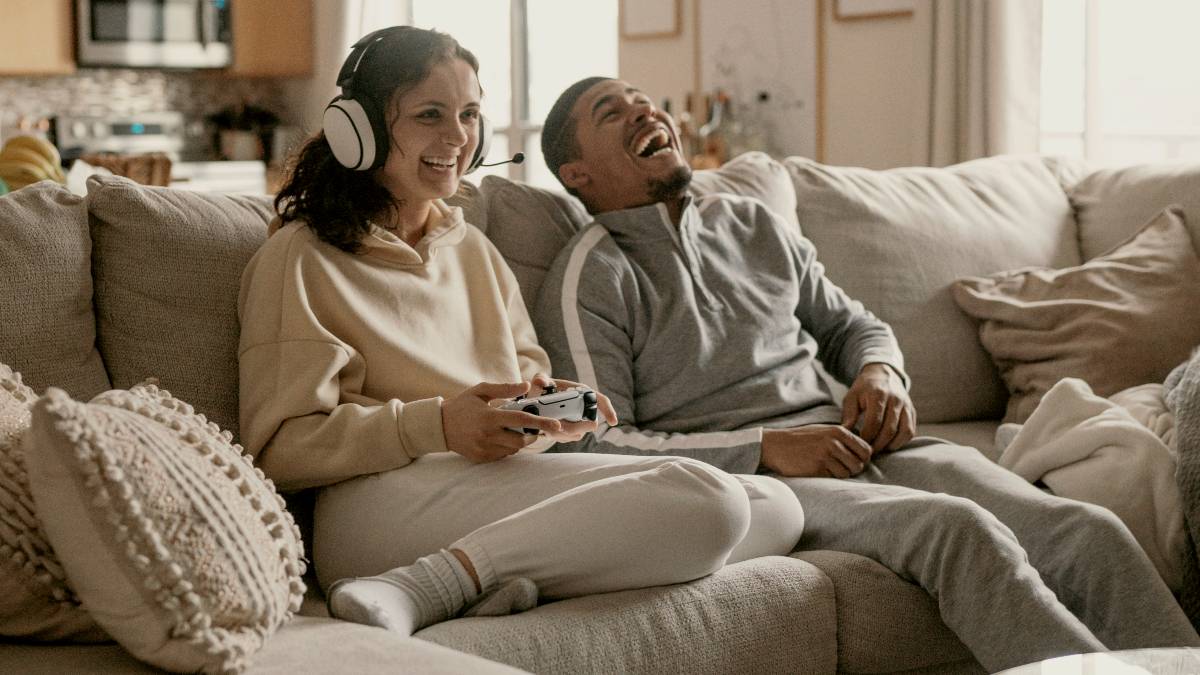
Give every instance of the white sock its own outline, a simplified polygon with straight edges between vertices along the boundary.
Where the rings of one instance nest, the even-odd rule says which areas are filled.
[[[377,576],[339,580],[330,588],[328,602],[330,614],[336,618],[379,627],[410,635],[422,628],[454,617],[478,596],[473,579],[454,555],[444,550],[418,559],[412,565],[396,568]]]

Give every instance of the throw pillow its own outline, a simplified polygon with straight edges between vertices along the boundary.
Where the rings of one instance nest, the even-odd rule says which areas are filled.
[[[1171,207],[1150,221],[1140,232],[1108,253],[1079,266],[1062,269],[1030,268],[959,280],[953,287],[954,298],[967,314],[980,321],[979,338],[1000,369],[1010,393],[1005,422],[1024,422],[1047,391],[1062,378],[1073,377],[1086,381],[1097,395],[1107,397],[1134,385],[1161,381],[1200,341],[1200,255],[1178,207]]]
[[[297,611],[303,596],[301,544],[295,525],[272,485],[224,431],[166,392],[150,384],[103,393],[85,405],[52,387],[34,407],[29,436],[39,452],[27,456],[31,490],[46,533],[76,591],[97,623],[136,657],[161,668],[186,672],[227,673],[241,671],[267,638]]]
[[[123,177],[96,177],[88,179],[88,207],[91,217],[96,316],[98,340],[113,387],[126,389],[153,374],[225,429],[238,430],[238,347],[239,326],[236,308],[242,270],[265,239],[267,223],[275,215],[269,197],[210,194],[171,188],[141,186]]]
[[[91,246],[85,201],[57,183],[43,181],[0,198],[0,312],[0,360],[22,373],[26,382],[40,392],[50,384],[68,390],[72,395],[88,398],[112,387],[96,344],[96,324],[94,315]]]
[[[925,423],[997,418],[1002,414],[1007,394],[1002,379],[977,337],[975,325],[956,308],[949,289],[954,279],[1026,266],[1061,267],[1080,264],[1074,218],[1061,183],[1062,173],[1037,156],[1003,156],[976,160],[945,168],[912,167],[881,171],[827,166],[800,157],[783,160],[794,180],[800,228],[813,243],[830,279],[894,329],[912,382],[911,394],[920,420]]]
[[[38,641],[98,642],[109,639],[81,606],[39,524],[29,487],[21,441],[30,424],[30,408],[37,399],[36,395],[9,366],[0,364],[0,635]]]

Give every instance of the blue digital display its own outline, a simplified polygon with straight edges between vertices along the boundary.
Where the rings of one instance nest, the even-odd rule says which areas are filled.
[[[132,134],[139,135],[145,133],[145,125],[140,123],[131,124],[131,128],[130,130]]]

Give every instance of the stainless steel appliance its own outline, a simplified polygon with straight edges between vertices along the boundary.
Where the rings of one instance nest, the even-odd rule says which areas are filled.
[[[108,152],[123,154],[162,152],[177,161],[184,144],[184,117],[178,111],[129,115],[77,116],[57,116],[52,121],[51,138],[65,157],[76,157],[81,154]]]
[[[77,60],[80,65],[177,68],[220,68],[230,65],[232,36],[230,9],[231,0],[75,0],[78,43]]]

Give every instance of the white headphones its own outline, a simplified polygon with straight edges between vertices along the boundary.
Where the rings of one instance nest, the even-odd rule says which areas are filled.
[[[375,31],[358,40],[352,47],[351,53],[339,71],[337,83],[342,92],[328,104],[324,112],[322,125],[326,139],[339,163],[352,170],[364,171],[382,167],[387,159],[390,143],[383,102],[373,101],[371,96],[354,92],[354,81],[371,48],[392,35],[415,29],[410,26],[395,26]],[[467,168],[468,174],[481,166],[490,148],[492,129],[486,118],[479,114],[479,140]]]

